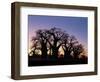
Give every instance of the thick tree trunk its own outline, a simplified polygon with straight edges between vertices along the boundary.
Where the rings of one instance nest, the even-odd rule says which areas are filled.
[[[64,58],[69,59],[71,58],[71,52],[66,50],[64,52]]]
[[[46,45],[43,45],[41,50],[42,54],[41,57],[43,58],[47,58],[47,49]]]
[[[77,59],[79,58],[80,53],[74,53],[74,58]]]
[[[53,52],[53,56],[54,58],[58,58],[58,49],[57,48],[53,48],[52,50]]]

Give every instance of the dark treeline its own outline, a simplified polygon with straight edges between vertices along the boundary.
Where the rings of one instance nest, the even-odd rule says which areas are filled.
[[[31,39],[33,40],[31,40],[33,44],[31,48],[31,53],[30,51],[29,56],[30,54],[32,55],[27,57],[29,57],[28,65],[30,66],[43,65],[56,65],[71,64],[86,64],[87,62],[87,56],[85,56],[84,51],[84,46],[83,48],[82,44],[79,43],[75,37],[75,36],[70,35],[64,31],[60,30],[62,29],[56,28],[55,27],[48,30],[44,29],[40,30],[42,29],[36,31],[36,36]],[[62,51],[63,53],[63,54],[61,53]],[[61,52],[60,50],[61,48]]]

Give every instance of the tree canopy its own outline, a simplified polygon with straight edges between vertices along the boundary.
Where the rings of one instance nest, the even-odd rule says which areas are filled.
[[[41,29],[36,31],[36,36],[31,38],[33,39],[31,40],[33,44],[32,49],[31,48],[32,55],[37,55],[42,57],[43,58],[49,58],[47,57],[57,58],[61,56],[62,57],[63,55],[63,58],[67,58],[66,59],[74,57],[75,58],[79,58],[80,54],[84,52],[84,48],[82,44],[79,43],[75,36],[71,35],[70,35],[66,32],[62,30],[59,28],[53,27],[55,28],[47,29],[49,30],[45,29]],[[63,52],[63,54],[59,54],[62,52]]]

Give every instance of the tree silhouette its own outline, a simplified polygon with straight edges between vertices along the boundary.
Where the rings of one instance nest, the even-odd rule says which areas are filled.
[[[48,37],[49,39],[47,32],[46,31],[48,30],[38,30],[36,33],[36,37],[33,37],[32,40],[35,41],[33,40],[37,41],[38,45],[36,46],[40,47],[42,55],[41,54],[42,58],[46,58],[47,56],[47,51],[48,51],[47,47]]]
[[[70,58],[71,56],[72,51],[73,53],[74,44],[75,46],[78,42],[76,38],[74,37],[76,36],[70,36],[67,34],[66,34],[63,40],[63,46],[62,47],[64,51],[65,56],[64,54],[65,59],[66,58]]]
[[[33,44],[31,52],[33,55],[33,59],[32,57],[28,57],[32,59],[32,62],[34,58],[35,60],[35,57],[40,58],[41,58],[40,63],[39,61],[39,66],[42,62],[42,64],[46,63],[44,64],[53,64],[51,63],[55,64],[60,63],[58,64],[63,64],[78,63],[87,63],[87,56],[84,56],[84,53],[82,57],[81,55],[81,58],[79,58],[80,54],[84,52],[84,48],[82,44],[79,43],[75,36],[71,35],[71,36],[67,33],[59,28],[53,27],[55,28],[47,29],[41,29],[36,31],[36,35],[34,38],[33,36],[31,41]],[[60,47],[64,53],[65,54],[60,54],[60,50],[59,52]],[[38,50],[38,53],[35,52]],[[41,52],[40,56],[39,53],[39,52]],[[62,62],[64,63],[61,63]]]
[[[79,56],[84,50],[83,46],[81,45],[83,44],[79,44],[73,47],[73,55],[75,59],[79,58]]]
[[[61,29],[57,28],[55,28],[55,27],[51,29],[46,32],[50,35],[50,37],[48,41],[50,46],[50,49],[52,50],[52,54],[56,59],[58,56],[58,51],[60,47],[63,43],[62,40],[64,39],[62,38],[64,35],[64,33]]]

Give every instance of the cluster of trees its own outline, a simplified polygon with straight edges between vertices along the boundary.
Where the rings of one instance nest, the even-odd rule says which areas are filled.
[[[84,46],[83,48],[82,44],[79,43],[75,37],[76,36],[72,36],[71,34],[71,36],[67,33],[59,28],[58,28],[55,27],[50,29],[46,30],[48,29],[44,29],[40,30],[42,29],[36,31],[36,36],[31,39],[33,40],[31,40],[33,44],[31,48],[31,52],[28,54],[30,54],[34,57],[36,57],[36,56],[41,58],[43,59],[50,58],[48,59],[52,58],[56,59],[63,58],[67,60],[68,59],[73,59],[71,58],[75,59],[79,59],[80,55],[83,53],[84,53]],[[59,49],[61,48],[64,54],[59,54]],[[83,54],[82,58],[83,57],[87,58],[86,57],[86,56]]]

